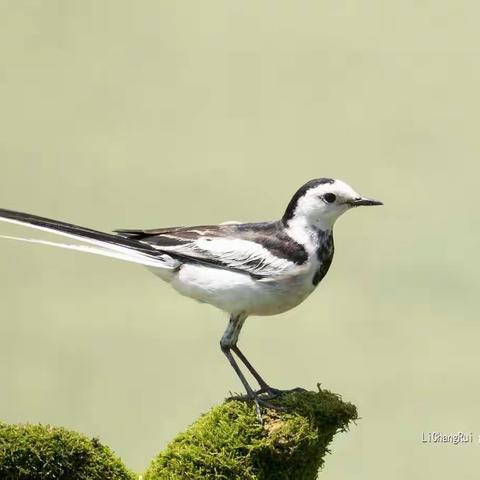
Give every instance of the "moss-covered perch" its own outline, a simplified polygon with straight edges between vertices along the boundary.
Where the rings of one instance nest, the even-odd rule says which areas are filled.
[[[271,403],[286,407],[286,411],[268,410],[264,412],[264,426],[259,425],[253,405],[239,401],[227,401],[202,416],[186,431],[178,435],[165,450],[155,458],[144,476],[144,480],[314,480],[328,450],[328,446],[336,432],[346,430],[349,424],[357,418],[355,405],[343,402],[339,396],[320,388],[318,392],[294,392],[285,394]],[[111,451],[97,440],[61,428],[38,425],[8,425],[0,422],[0,480],[132,480],[136,478]]]
[[[114,455],[108,447],[104,446],[95,438],[90,439],[78,433],[61,428],[41,425],[8,425],[0,422],[0,480],[133,480],[138,478],[127,470],[119,458]]]
[[[338,395],[319,388],[319,392],[291,392],[272,402],[287,408],[285,412],[271,410],[265,411],[263,428],[257,421],[253,405],[239,401],[227,401],[201,417],[185,432],[177,436],[153,461],[145,475],[146,480],[314,480],[323,463],[330,442],[337,431],[345,431],[350,423],[358,419],[355,405],[343,402]]]

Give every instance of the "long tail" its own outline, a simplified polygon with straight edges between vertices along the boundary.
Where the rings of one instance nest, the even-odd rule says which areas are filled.
[[[56,234],[86,243],[91,245],[60,243],[37,239],[0,235],[0,238],[11,239],[69,249],[106,256],[153,267],[170,268],[175,268],[175,261],[170,257],[147,243],[127,238],[114,234],[106,233],[75,225],[30,214],[0,208],[0,221],[21,225]]]

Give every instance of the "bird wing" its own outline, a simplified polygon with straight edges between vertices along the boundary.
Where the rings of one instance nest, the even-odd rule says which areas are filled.
[[[32,238],[14,238],[22,241],[44,244],[107,256],[155,267],[175,269],[183,263],[198,263],[248,274],[255,278],[266,279],[290,275],[298,272],[297,267],[306,261],[306,254],[302,247],[294,242],[284,233],[278,221],[253,224],[243,224],[235,223],[190,227],[178,227],[149,230],[119,230],[116,235],[30,214],[0,208],[0,220],[49,232],[90,244],[90,246],[73,244],[58,243]]]
[[[286,239],[279,238],[276,221],[257,224],[228,224],[185,227],[178,227],[149,230],[117,230],[117,234],[146,243],[161,251],[186,262],[198,263],[248,274],[256,278],[275,278],[291,274],[298,265],[291,259],[287,248]]]

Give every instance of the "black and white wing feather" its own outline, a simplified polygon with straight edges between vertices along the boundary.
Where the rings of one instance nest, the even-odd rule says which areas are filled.
[[[245,273],[257,278],[276,278],[286,276],[298,271],[299,267],[307,261],[307,255],[303,247],[292,240],[289,236],[285,234],[279,222],[267,222],[248,224],[230,224],[190,227],[181,227],[151,230],[117,230],[119,234],[128,238],[139,240],[184,262],[192,262]]]
[[[176,270],[183,263],[192,263],[244,273],[259,279],[272,279],[298,273],[299,269],[308,259],[305,249],[286,234],[281,222],[266,222],[262,223],[209,225],[205,226],[164,228],[152,230],[117,230],[115,234],[102,232],[72,224],[30,214],[0,208],[0,221],[14,223],[57,234],[78,241],[84,242],[89,245],[52,242],[33,238],[3,237],[48,245],[102,255],[154,267],[166,268]]]

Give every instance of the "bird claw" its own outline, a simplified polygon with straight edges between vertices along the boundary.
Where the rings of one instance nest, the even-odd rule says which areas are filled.
[[[241,395],[231,396],[228,400],[232,400],[249,402],[253,402],[255,409],[257,420],[260,425],[263,425],[262,408],[274,410],[282,412],[286,412],[287,410],[285,407],[271,403],[272,402],[267,401],[276,397],[275,396],[267,397],[261,396],[257,393],[261,391],[252,392],[254,395]]]
[[[247,394],[241,395],[233,395],[229,398],[232,400],[246,401],[250,400],[254,400],[255,397],[261,399],[262,401],[274,399],[279,397],[285,394],[296,392],[305,392],[306,390],[300,387],[289,389],[284,390],[271,387],[267,386],[263,386],[262,388],[253,392],[253,397]]]
[[[287,393],[307,391],[300,387],[292,389],[284,390],[274,388],[267,386],[263,386],[260,389],[255,391],[250,394],[230,396],[229,400],[246,401],[251,401],[255,404],[255,409],[258,422],[263,426],[263,420],[261,411],[261,407],[268,409],[277,410],[277,411],[286,412],[287,408],[283,406],[274,404],[269,401],[277,398]]]
[[[266,394],[266,398],[271,399],[276,398],[285,394],[296,392],[302,392],[306,391],[306,390],[300,387],[295,387],[297,388],[283,390],[267,386],[263,387],[254,393],[259,394]]]

